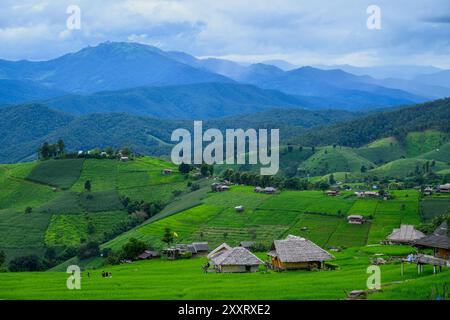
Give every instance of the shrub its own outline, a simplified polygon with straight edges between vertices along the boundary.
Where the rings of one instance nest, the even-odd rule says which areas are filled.
[[[100,252],[99,244],[97,242],[93,241],[89,241],[89,242],[81,244],[79,248],[78,249],[77,256],[81,259],[86,259],[92,257],[99,256]]]
[[[147,249],[147,245],[143,242],[134,238],[131,238],[122,248],[122,257],[125,259],[133,260],[134,259],[144,251]]]
[[[9,270],[13,272],[39,271],[43,269],[43,265],[42,262],[37,255],[32,254],[32,255],[23,256],[15,258],[9,262]]]

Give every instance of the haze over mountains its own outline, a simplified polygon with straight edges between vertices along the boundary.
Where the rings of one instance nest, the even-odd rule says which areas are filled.
[[[265,64],[244,65],[231,61],[216,59],[199,59],[183,52],[167,52],[144,44],[107,42],[94,47],[88,47],[49,61],[12,61],[0,60],[0,105],[13,104],[40,100],[58,109],[77,114],[118,111],[141,115],[184,119],[216,117],[280,107],[292,108],[296,107],[313,109],[324,108],[355,110],[363,110],[417,103],[450,95],[450,88],[444,86],[447,73],[443,71],[418,77],[414,80],[396,79],[381,80],[366,76],[360,76],[336,69],[328,70],[306,67],[285,71],[273,65]],[[422,68],[430,73],[433,68]],[[281,65],[280,60],[272,63]]]

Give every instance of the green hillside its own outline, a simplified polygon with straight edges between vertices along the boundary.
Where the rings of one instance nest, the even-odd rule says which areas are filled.
[[[133,201],[166,204],[175,200],[172,190],[178,190],[183,194],[188,192],[185,179],[172,164],[156,158],[147,158],[143,157],[125,163],[114,160],[81,159],[51,160],[11,165],[0,165],[0,184],[2,191],[0,195],[0,250],[6,251],[8,259],[27,253],[43,254],[47,246],[61,248],[72,246],[78,246],[81,242],[91,240],[102,242],[133,226],[143,222],[128,213],[120,198],[128,197]],[[84,191],[84,184],[87,180],[91,181],[92,188],[90,192]],[[162,175],[163,168],[172,168],[175,172],[170,175]],[[31,212],[25,212],[28,207]]]
[[[402,159],[393,161],[374,169],[369,172],[382,177],[388,177],[403,178],[408,176],[412,176],[416,174],[423,174],[427,172],[438,172],[445,169],[449,169],[449,165],[443,162],[436,161],[433,166],[432,161],[424,159],[414,158],[407,159]],[[428,162],[428,171],[426,170]]]
[[[448,141],[448,134],[439,131],[433,130],[428,130],[420,132],[409,132],[406,137],[404,143],[408,156],[416,156],[438,149],[442,145]]]
[[[167,218],[143,225],[121,235],[102,246],[118,250],[131,238],[140,239],[156,250],[165,246],[161,240],[166,227],[179,234],[175,242],[182,243],[194,241],[208,241],[211,248],[225,242],[236,246],[242,241],[254,241],[267,247],[273,240],[292,234],[304,236],[325,247],[352,247],[378,243],[402,223],[420,224],[418,205],[419,198],[417,190],[392,191],[394,201],[356,199],[351,191],[345,192],[343,196],[331,198],[319,191],[285,191],[275,195],[255,194],[252,187],[234,186],[229,192],[211,193],[199,205],[172,215]],[[345,218],[347,214],[360,214],[371,218],[371,222],[361,225],[349,225]],[[245,210],[239,214],[233,209],[238,205],[243,205]]]
[[[434,160],[449,163],[450,161],[450,142],[448,142],[443,145],[439,146],[438,146],[433,150],[429,152],[419,155],[418,158],[430,160]]]
[[[328,173],[339,172],[359,172],[363,166],[367,169],[377,167],[374,163],[367,159],[360,156],[351,149],[337,146],[339,147],[326,147],[322,148],[312,156],[302,163],[301,163],[298,170],[307,172],[314,176],[319,175],[324,175]]]

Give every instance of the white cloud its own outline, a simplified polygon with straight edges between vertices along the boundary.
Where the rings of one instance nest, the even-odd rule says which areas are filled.
[[[158,46],[164,49],[185,51],[200,56],[234,57],[241,60],[287,59],[294,63],[307,64],[350,63],[360,65],[391,63],[427,63],[444,66],[450,66],[450,47],[448,39],[450,23],[446,23],[450,14],[450,3],[446,0],[432,0],[425,2],[378,0],[376,4],[382,8],[382,30],[376,31],[366,29],[366,8],[373,1],[363,0],[358,2],[346,0],[329,1],[279,0],[271,2],[258,0],[233,0],[221,1],[199,0],[117,0],[99,1],[81,0],[41,1],[23,0],[19,3],[11,0],[3,0],[0,12],[0,57],[11,59],[41,59],[53,57],[104,41],[135,41]],[[67,17],[66,8],[72,4],[80,5],[82,12],[82,29],[68,32],[65,26]]]

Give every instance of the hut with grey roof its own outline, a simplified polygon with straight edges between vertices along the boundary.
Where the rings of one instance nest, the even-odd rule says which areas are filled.
[[[450,238],[448,234],[448,226],[446,222],[442,222],[442,223],[432,234],[415,241],[414,245],[421,248],[430,248],[434,250],[434,256],[438,258],[449,260],[450,258]]]
[[[212,263],[212,259],[217,256],[227,251],[232,249],[233,248],[226,243],[223,243],[220,245],[208,254],[207,257]]]
[[[300,237],[289,235],[285,240],[275,240],[272,245],[271,251],[267,252],[271,259],[271,263],[274,269],[284,270],[303,269],[316,269],[321,268],[324,261],[334,259],[334,257],[326,251],[311,241]]]
[[[425,237],[425,234],[415,229],[413,225],[404,225],[402,224],[399,229],[394,229],[392,233],[387,238],[390,243],[401,244],[410,244],[414,243],[414,241],[421,239]]]
[[[217,271],[222,272],[231,273],[252,272],[256,272],[259,266],[265,263],[253,254],[248,250],[242,247],[236,247],[229,250],[226,250],[222,253],[214,256],[210,260],[215,267]]]

